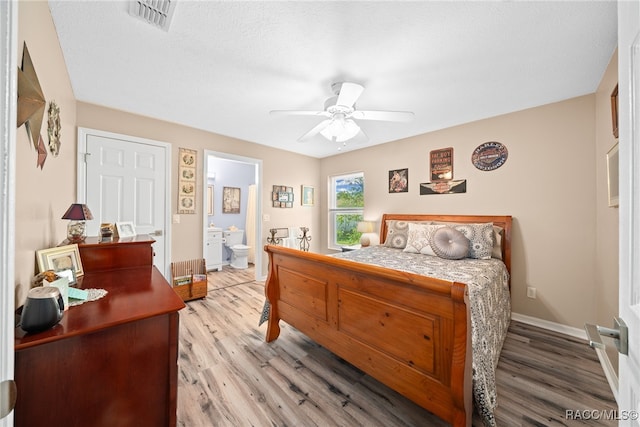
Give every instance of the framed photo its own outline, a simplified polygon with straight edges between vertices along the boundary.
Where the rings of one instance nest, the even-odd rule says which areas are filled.
[[[302,185],[301,188],[301,202],[302,206],[314,206],[314,187],[306,185]]]
[[[408,170],[406,167],[405,169],[391,170],[389,172],[389,186],[388,193],[397,193],[408,192]]]
[[[240,214],[240,188],[232,187],[223,187],[223,198],[222,213],[231,213]]]
[[[619,207],[619,161],[618,142],[609,151],[607,154],[607,167],[608,189],[608,207]]]
[[[83,269],[77,244],[73,244],[47,249],[37,251],[37,260],[40,273],[49,270],[59,271],[61,270],[72,269],[77,277],[83,275]]]
[[[136,235],[135,227],[133,223],[131,222],[116,222],[116,227],[118,235],[118,238],[123,238],[132,237]]]

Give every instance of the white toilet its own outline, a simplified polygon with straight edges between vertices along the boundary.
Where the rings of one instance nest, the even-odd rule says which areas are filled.
[[[244,234],[244,230],[225,230],[223,233],[223,238],[224,244],[231,252],[231,259],[230,263],[231,267],[238,269],[244,269],[248,268],[248,255],[250,247],[242,244]]]

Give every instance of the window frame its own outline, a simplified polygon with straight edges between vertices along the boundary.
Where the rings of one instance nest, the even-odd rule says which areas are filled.
[[[328,178],[328,221],[328,249],[341,250],[342,245],[337,242],[337,228],[336,219],[338,215],[345,214],[359,214],[361,218],[360,221],[362,221],[364,217],[364,172],[360,171],[353,172],[331,175]],[[337,207],[337,197],[336,184],[338,180],[344,180],[351,178],[362,178],[363,184],[363,207]]]

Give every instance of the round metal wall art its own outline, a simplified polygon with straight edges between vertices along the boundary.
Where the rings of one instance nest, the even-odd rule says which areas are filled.
[[[486,142],[478,146],[474,151],[471,159],[474,166],[478,169],[485,171],[492,171],[502,166],[506,162],[508,155],[508,150],[504,145],[498,142],[493,141],[491,142]]]

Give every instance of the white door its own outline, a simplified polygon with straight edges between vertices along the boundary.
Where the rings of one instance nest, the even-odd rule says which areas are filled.
[[[619,314],[628,326],[628,356],[620,355],[619,362],[619,410],[621,426],[640,426],[640,400],[640,2],[636,1],[630,2],[618,2],[619,81],[619,178],[620,200],[619,214],[620,218],[620,253]]]
[[[14,333],[15,281],[14,267],[15,263],[15,195],[16,125],[17,71],[18,67],[17,52],[18,3],[0,1],[0,62],[0,230],[0,310],[0,385],[0,427],[12,427],[14,423],[12,412],[4,416],[11,408],[9,396],[4,387],[6,381],[11,381],[14,377]]]
[[[84,177],[85,202],[93,214],[94,220],[87,222],[87,235],[98,236],[100,223],[133,222],[136,234],[150,234],[156,241],[154,245],[154,265],[168,278],[168,271],[169,215],[170,210],[168,177],[170,169],[167,162],[170,155],[168,144],[126,136],[84,129],[79,131],[79,163],[84,161],[86,173]]]

